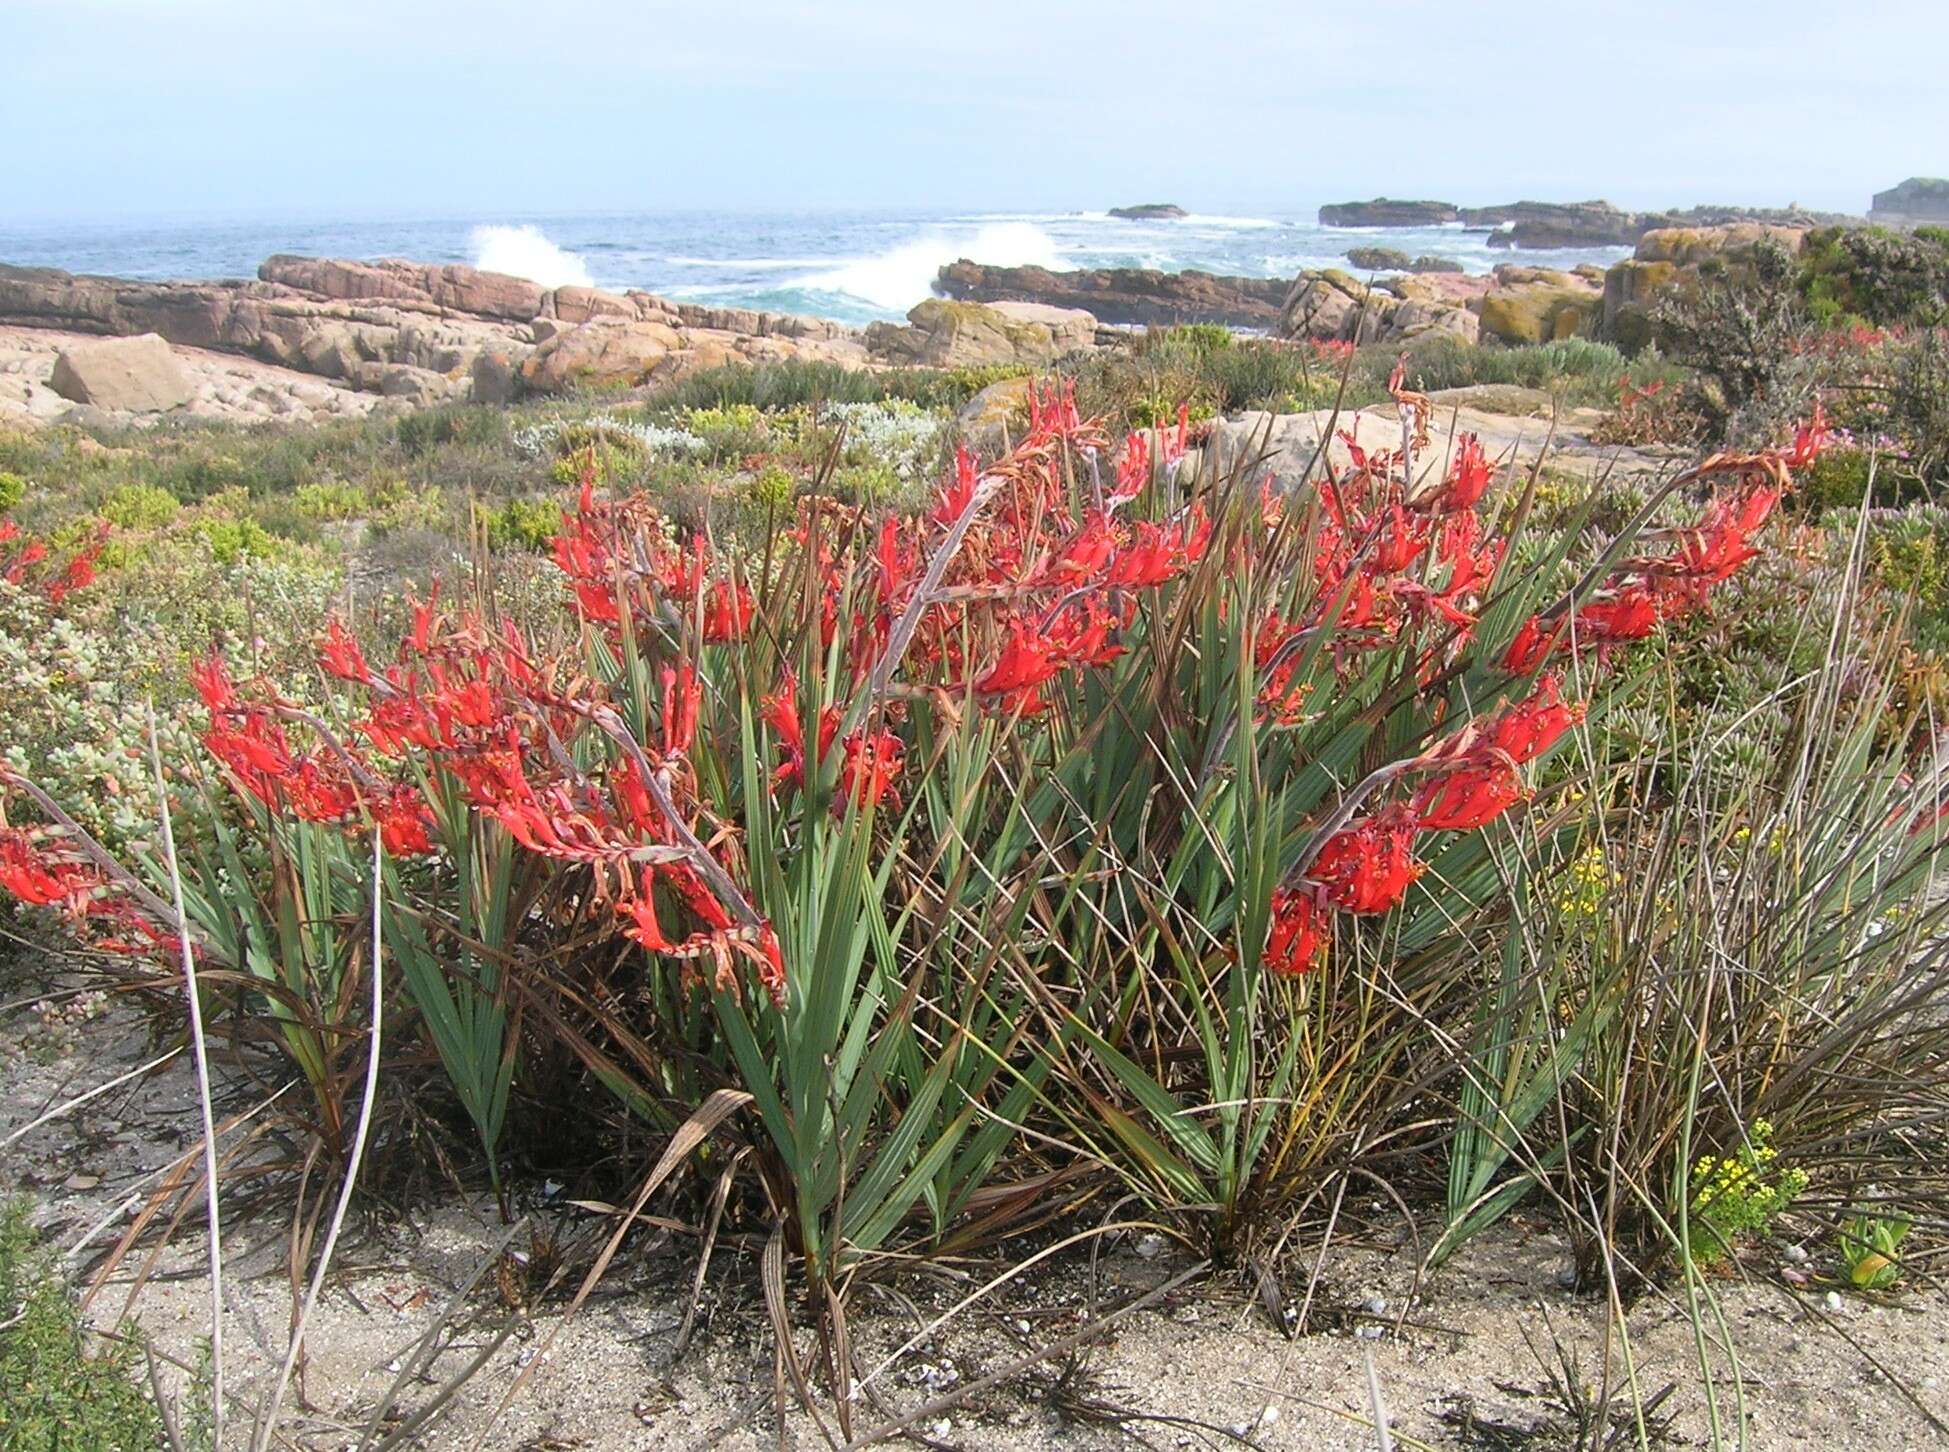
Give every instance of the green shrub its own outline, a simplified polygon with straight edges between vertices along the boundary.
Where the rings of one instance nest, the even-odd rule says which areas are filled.
[[[1771,1122],[1760,1118],[1730,1156],[1703,1156],[1692,1166],[1690,1206],[1692,1218],[1688,1237],[1693,1258],[1705,1264],[1724,1258],[1740,1235],[1765,1233],[1807,1186],[1807,1174],[1796,1168],[1778,1166]]]
[[[764,466],[752,479],[749,487],[752,499],[769,509],[783,508],[790,501],[795,490],[795,482],[790,472],[775,464]],[[840,470],[842,475],[852,471]],[[888,478],[892,477],[888,469]]]
[[[134,1380],[140,1364],[134,1343],[123,1342],[91,1356],[85,1348],[80,1318],[57,1268],[37,1244],[22,1201],[0,1205],[0,1446],[15,1452],[146,1452],[163,1444],[162,1418]]]
[[[689,410],[681,416],[681,424],[687,431],[704,439],[707,446],[707,457],[720,461],[740,459],[747,455],[765,451],[771,440],[771,423],[756,404],[741,403]]]
[[[100,514],[117,528],[127,530],[143,530],[159,528],[171,521],[182,507],[174,495],[156,485],[133,483],[119,487],[100,506]]]
[[[26,496],[26,481],[16,474],[0,470],[0,513],[10,511],[19,505]]]
[[[295,511],[302,519],[324,522],[342,521],[359,517],[368,510],[366,491],[350,483],[332,481],[302,485],[293,493],[292,500]]]
[[[496,549],[515,549],[538,553],[545,551],[551,538],[561,527],[561,510],[556,500],[540,498],[515,498],[486,514],[487,541]]]
[[[1697,288],[1666,290],[1652,306],[1652,317],[1669,357],[1693,371],[1685,385],[1685,407],[1701,419],[1711,439],[1723,441],[1741,432],[1739,423],[1763,433],[1777,427],[1782,418],[1803,415],[1811,407],[1814,391],[1797,346],[1806,328],[1806,313],[1797,284],[1796,259],[1784,246],[1771,240],[1758,243],[1743,264],[1702,266]],[[1740,418],[1755,405],[1763,405],[1764,418]]]
[[[1934,326],[1949,317],[1949,247],[1932,237],[1873,228],[1825,228],[1806,235],[1799,257],[1798,285],[1811,318],[1824,327],[1856,320],[1875,326],[1902,325]]]

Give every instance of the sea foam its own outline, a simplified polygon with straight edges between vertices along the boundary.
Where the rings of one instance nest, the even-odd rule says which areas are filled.
[[[898,246],[876,255],[851,261],[793,280],[792,285],[810,290],[843,294],[885,309],[903,310],[930,295],[940,267],[962,258],[994,266],[1039,266],[1057,270],[1065,265],[1059,248],[1043,229],[1027,222],[996,222],[980,226],[971,234],[938,234]]]
[[[470,248],[476,267],[524,278],[548,288],[567,286],[591,287],[595,284],[584,260],[576,253],[563,249],[530,223],[517,226],[495,224],[475,226],[470,233]]]

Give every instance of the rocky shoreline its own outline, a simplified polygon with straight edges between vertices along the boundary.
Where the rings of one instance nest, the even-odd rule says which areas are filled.
[[[1797,207],[1765,208],[1708,205],[1658,211],[1630,211],[1601,200],[1566,203],[1524,201],[1478,208],[1463,207],[1444,201],[1377,198],[1370,201],[1329,204],[1319,208],[1318,219],[1322,226],[1395,228],[1453,226],[1466,231],[1485,231],[1490,247],[1514,249],[1555,249],[1598,246],[1634,246],[1648,232],[1678,227],[1693,228],[1732,225],[1757,225],[1798,228],[1865,225],[1865,219],[1854,215],[1808,211]]]
[[[643,292],[543,286],[522,278],[463,265],[272,256],[249,281],[147,282],[0,265],[0,422],[137,422],[181,412],[196,417],[304,421],[453,402],[501,403],[583,387],[630,388],[725,364],[807,360],[849,368],[1047,366],[1066,354],[1120,342],[1118,329],[1200,323],[1298,340],[1409,345],[1431,337],[1518,345],[1582,336],[1639,346],[1648,336],[1650,303],[1661,290],[1689,284],[1703,262],[1733,258],[1767,238],[1797,251],[1806,227],[1744,222],[1655,229],[1640,236],[1628,260],[1567,270],[1503,263],[1484,275],[1432,269],[1441,259],[1411,259],[1410,270],[1363,281],[1343,269],[1307,270],[1288,280],[1121,268],[1063,272],[958,261],[940,269],[932,296],[913,307],[905,323],[854,328],[822,319],[686,303]],[[1447,204],[1385,203],[1389,209]]]

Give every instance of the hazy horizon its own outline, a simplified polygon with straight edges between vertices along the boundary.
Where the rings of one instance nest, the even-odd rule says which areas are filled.
[[[1949,93],[1922,74],[1949,45],[1949,7],[1869,3],[1842,13],[1803,0],[1697,7],[1656,0],[1628,13],[1521,0],[1484,19],[1457,6],[1395,0],[1359,13],[1248,0],[1193,15],[1153,0],[1049,6],[1001,0],[980,12],[925,12],[886,0],[838,0],[814,9],[767,0],[701,14],[665,3],[569,0],[541,16],[510,0],[344,0],[329,9],[236,0],[0,0],[0,28],[14,57],[0,113],[22,145],[4,166],[5,221],[17,224],[307,216],[530,217],[635,212],[940,209],[1072,211],[1165,200],[1202,212],[1307,215],[1321,203],[1386,195],[1476,203],[1605,199],[1635,209],[1723,202],[1865,212],[1871,194],[1911,176],[1949,173]],[[1890,38],[1923,63],[1891,76]]]

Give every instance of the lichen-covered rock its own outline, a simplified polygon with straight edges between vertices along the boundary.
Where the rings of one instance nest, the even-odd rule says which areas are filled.
[[[896,364],[942,367],[964,367],[1014,363],[1047,364],[1073,348],[1094,343],[1095,318],[1086,312],[1020,303],[999,307],[932,297],[910,310],[906,327],[877,323],[867,329],[866,346],[873,357]]]
[[[133,413],[161,413],[190,403],[193,388],[164,338],[152,333],[77,345],[59,353],[49,383],[55,393],[78,404]]]
[[[1762,242],[1776,242],[1794,254],[1800,252],[1809,229],[1768,223],[1740,222],[1719,225],[1658,228],[1647,232],[1639,239],[1633,257],[1615,264],[1605,272],[1598,335],[1632,353],[1654,341],[1651,310],[1659,294],[1694,284],[1703,265],[1735,264]]]
[[[1646,232],[1639,240],[1632,260],[1643,262],[1665,262],[1685,266],[1696,266],[1708,259],[1749,250],[1763,240],[1774,240],[1796,254],[1800,249],[1808,229],[1755,223],[1734,223],[1719,226],[1661,228]]]
[[[1005,435],[1017,434],[1026,427],[1029,390],[1033,380],[1029,375],[996,381],[976,393],[956,414],[955,430],[973,448],[986,454],[1000,450]]]
[[[1595,333],[1602,311],[1602,289],[1587,275],[1544,268],[1506,265],[1496,268],[1493,284],[1476,306],[1482,334],[1508,344],[1531,344]]]
[[[665,324],[611,316],[600,316],[549,337],[522,363],[521,376],[526,389],[536,392],[558,392],[579,384],[617,384],[632,386],[645,380],[670,353],[683,345],[681,334]]]

